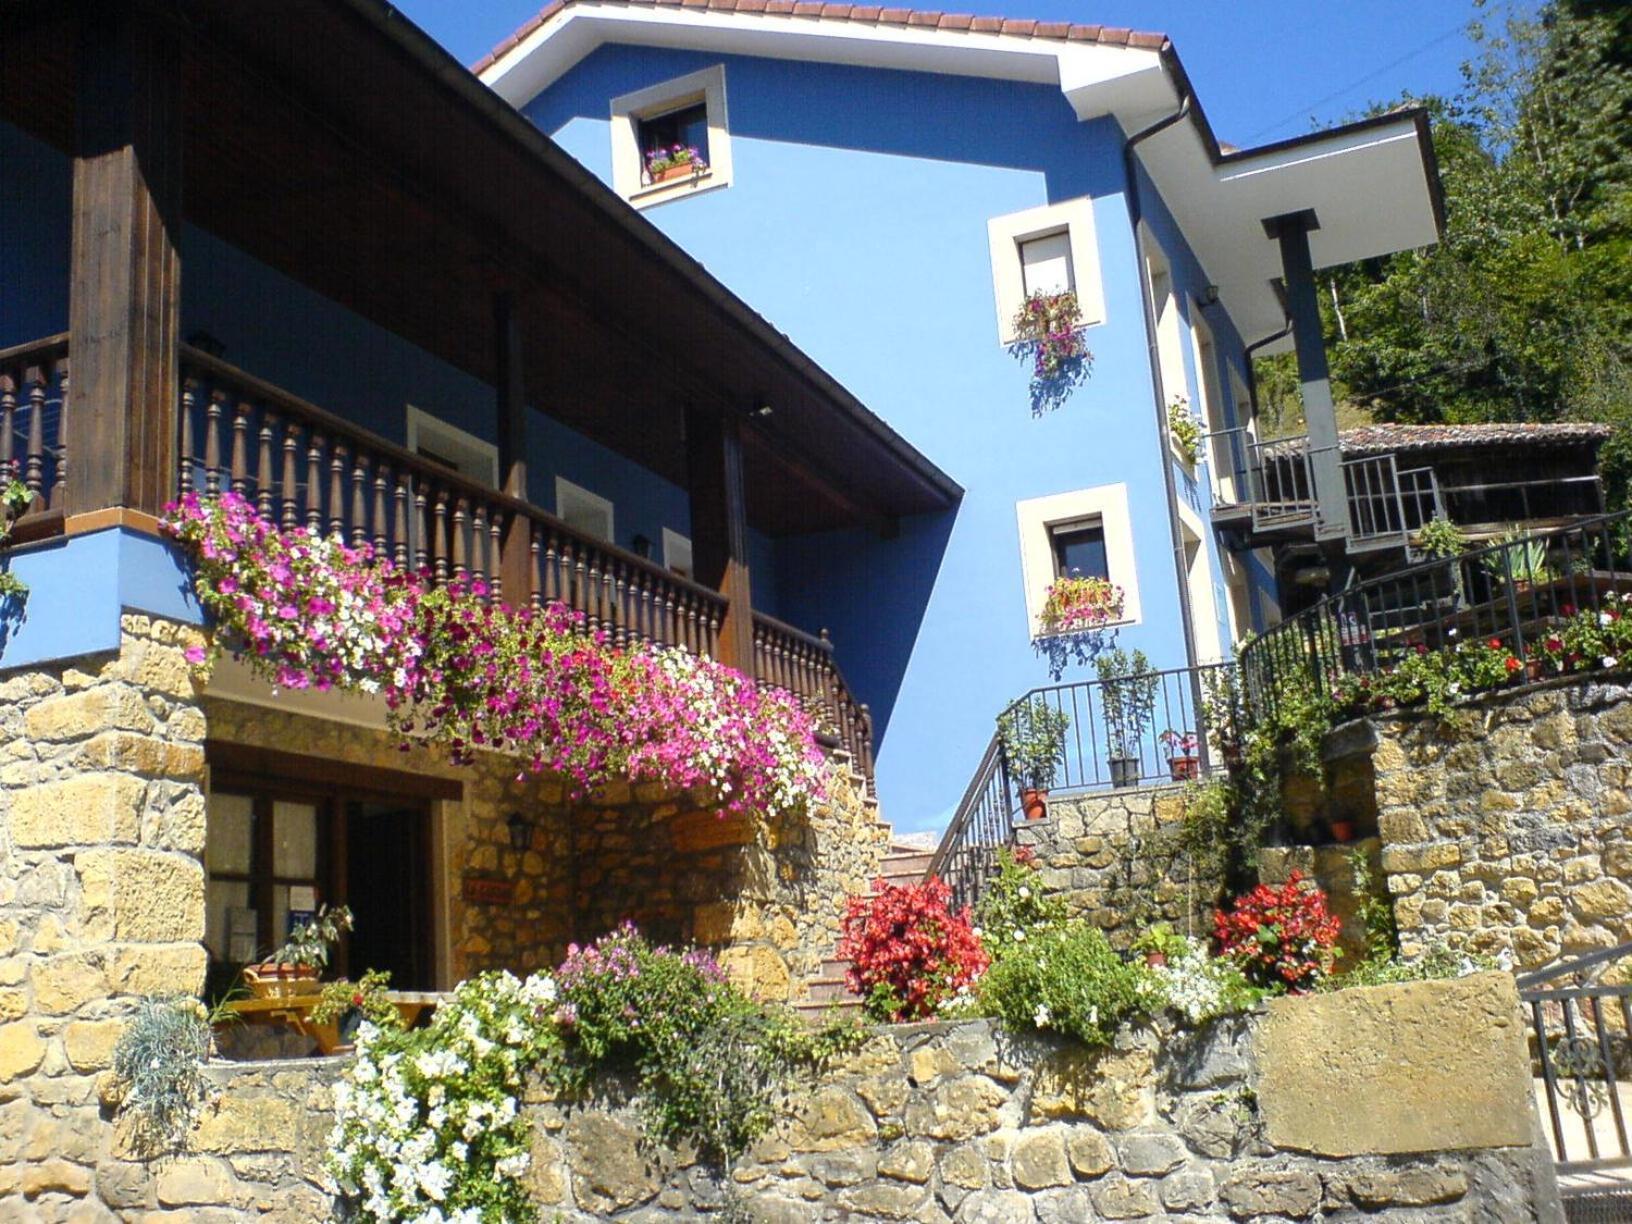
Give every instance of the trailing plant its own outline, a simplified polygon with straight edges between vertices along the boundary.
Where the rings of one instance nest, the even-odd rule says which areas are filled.
[[[33,498],[29,489],[20,481],[11,478],[0,489],[0,550],[4,549],[9,540],[14,523],[32,504]],[[8,569],[0,569],[0,601],[19,600],[27,596],[28,586]]]
[[[469,762],[477,750],[513,752],[530,771],[562,773],[579,796],[614,778],[658,783],[671,790],[710,789],[725,812],[797,809],[824,797],[827,773],[810,719],[791,696],[711,660],[677,650],[646,646],[614,648],[605,633],[587,633],[582,617],[559,605],[513,609],[489,596],[482,582],[433,584],[427,575],[403,572],[371,549],[301,529],[282,531],[262,521],[246,499],[231,493],[207,500],[190,495],[169,509],[164,527],[191,554],[200,601],[256,673],[280,688],[331,688],[384,695],[391,726],[407,742],[427,740],[442,744],[456,761]],[[207,670],[211,652],[195,651],[191,660]]]
[[[297,924],[284,944],[275,951],[269,959],[274,963],[309,967],[321,970],[327,966],[334,946],[344,933],[353,929],[353,917],[348,906],[343,905],[332,907],[324,903],[311,918]]]
[[[1041,932],[1062,925],[1067,919],[1066,905],[1062,897],[1043,888],[1038,881],[1035,852],[1029,847],[1002,848],[997,851],[997,868],[974,912],[974,932],[994,964],[1035,937]]]
[[[783,1011],[756,1005],[732,987],[707,953],[654,947],[627,925],[587,947],[572,947],[557,972],[519,979],[508,973],[488,973],[460,984],[424,1029],[390,1030],[366,1023],[359,1029],[356,1059],[336,1091],[330,1163],[352,1216],[371,1221],[429,1220],[513,1223],[538,1218],[524,1183],[531,1164],[531,1126],[519,1103],[535,1080],[559,1094],[581,1094],[605,1073],[631,1076],[640,1094],[648,1135],[666,1145],[694,1144],[704,1158],[729,1164],[770,1125],[774,1105],[793,1075],[857,1044],[856,1026],[809,1030]]]
[[[1107,747],[1111,756],[1139,757],[1141,738],[1153,719],[1158,679],[1145,654],[1137,649],[1128,653],[1116,648],[1100,656],[1095,664],[1101,683],[1101,699],[1107,730]]]
[[[1419,529],[1417,540],[1417,549],[1427,557],[1446,559],[1458,556],[1467,548],[1467,538],[1456,524],[1438,514]]]
[[[213,1048],[210,1015],[197,999],[178,997],[142,998],[113,1048],[112,1070],[123,1089],[120,1114],[132,1118],[136,1149],[148,1156],[183,1150],[200,1111],[216,1090],[202,1072]]]
[[[1339,920],[1328,912],[1325,894],[1294,869],[1284,886],[1262,884],[1214,913],[1214,936],[1221,954],[1235,960],[1250,981],[1267,990],[1307,991],[1331,971],[1339,952],[1336,945],[1340,929]]]
[[[1044,1031],[1072,1036],[1091,1048],[1108,1044],[1123,1022],[1148,1013],[1161,996],[1149,972],[1142,964],[1125,962],[1110,946],[1103,932],[1083,920],[1076,920],[1043,930],[1006,953],[982,978],[977,989],[983,1006],[1013,1032]]]
[[[1364,850],[1358,848],[1350,852],[1349,859],[1355,896],[1359,898],[1357,917],[1365,932],[1367,962],[1389,961],[1399,954],[1398,925],[1385,883]]]
[[[1009,769],[1022,788],[1048,790],[1053,786],[1064,757],[1065,738],[1071,724],[1070,716],[1039,697],[1022,704],[1014,704],[1000,716],[998,722],[998,737]]]
[[[934,875],[915,885],[892,885],[877,880],[875,895],[849,897],[836,955],[851,962],[846,978],[849,988],[863,999],[864,1008],[873,1019],[896,1022],[929,1018],[962,988],[971,984],[986,970],[990,959],[972,928],[969,907],[952,911],[950,887]]]
[[[1176,394],[1168,408],[1168,419],[1169,431],[1176,450],[1187,463],[1194,464],[1199,454],[1203,433],[1200,420],[1190,407],[1187,397]]]
[[[1323,991],[1420,981],[1452,979],[1497,969],[1509,969],[1510,964],[1483,955],[1456,950],[1437,944],[1418,956],[1407,959],[1396,953],[1385,956],[1371,955],[1343,973],[1323,979],[1317,988]]]
[[[1431,716],[1447,718],[1456,702],[1478,692],[1491,690],[1524,678],[1524,664],[1498,637],[1472,641],[1457,641],[1452,647],[1433,650],[1422,644],[1403,654],[1393,666],[1377,673],[1344,675],[1334,684],[1331,697],[1334,716],[1352,717],[1374,711],[1421,705]]]
[[[1264,997],[1265,991],[1251,982],[1234,959],[1212,956],[1204,942],[1177,934],[1164,922],[1145,932],[1134,944],[1135,951],[1145,953],[1162,1005],[1178,1014],[1189,1025],[1198,1025],[1218,1017],[1249,1010]]]
[[[366,1022],[385,1029],[404,1027],[400,1011],[388,997],[390,972],[382,970],[367,970],[357,982],[341,979],[325,984],[309,1017],[314,1023],[342,1025],[355,1012]]]
[[[1017,339],[1009,348],[1016,358],[1031,363],[1030,399],[1033,415],[1040,416],[1061,406],[1075,389],[1090,377],[1093,357],[1086,345],[1082,313],[1075,292],[1067,290],[1057,293],[1034,293],[1027,298],[1014,316],[1013,329]]]

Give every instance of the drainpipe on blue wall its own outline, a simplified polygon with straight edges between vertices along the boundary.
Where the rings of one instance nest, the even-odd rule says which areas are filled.
[[[1135,148],[1139,144],[1184,120],[1191,112],[1192,96],[1186,87],[1177,110],[1126,139],[1123,152],[1128,204],[1136,246],[1141,301],[1147,336],[1147,346],[1158,427],[1158,443],[1168,509],[1187,667],[1190,671],[1193,705],[1199,717],[1203,698],[1196,653],[1194,623],[1177,492],[1168,445],[1169,425],[1161,365],[1155,308],[1150,289],[1139,232],[1143,220]],[[1199,747],[1203,769],[1208,765],[1207,736],[1202,735]],[[1206,540],[1200,543],[1205,553]]]

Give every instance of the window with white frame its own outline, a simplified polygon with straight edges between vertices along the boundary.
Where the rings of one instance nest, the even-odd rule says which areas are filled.
[[[1049,586],[1059,577],[1072,575],[1104,577],[1123,590],[1123,612],[1117,626],[1140,621],[1140,602],[1126,485],[1120,483],[1024,500],[1016,504],[1029,637],[1040,636],[1040,619]]]
[[[452,425],[411,404],[406,407],[406,428],[407,448],[417,455],[473,481],[496,487],[498,483],[498,453],[496,445]]]
[[[1000,344],[1015,344],[1014,318],[1030,295],[1074,291],[1085,327],[1105,322],[1105,312],[1091,199],[1085,197],[990,219],[987,226]]]
[[[718,65],[612,99],[611,124],[613,186],[620,196],[641,208],[728,185],[733,174],[723,65]]]
[[[612,502],[558,476],[555,481],[556,501],[556,515],[569,526],[589,536],[608,542],[614,542],[614,508]]]

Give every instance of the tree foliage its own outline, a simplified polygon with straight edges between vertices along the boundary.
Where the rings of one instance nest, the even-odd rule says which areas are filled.
[[[1376,420],[1411,422],[1603,420],[1617,428],[1602,457],[1613,500],[1624,503],[1632,468],[1632,6],[1610,0],[1548,0],[1535,9],[1484,3],[1470,32],[1477,50],[1457,96],[1397,100],[1428,106],[1445,199],[1447,228],[1439,245],[1326,272],[1322,295],[1335,391],[1342,402]],[[1260,371],[1261,397],[1270,415],[1296,401],[1295,377],[1273,365]]]

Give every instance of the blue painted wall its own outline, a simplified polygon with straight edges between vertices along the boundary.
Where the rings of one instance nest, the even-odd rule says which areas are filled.
[[[893,540],[850,534],[778,541],[782,615],[801,623],[828,625],[854,685],[874,707],[880,729],[879,786],[887,816],[902,828],[934,827],[950,813],[1005,703],[1049,676],[1029,643],[1015,506],[1019,500],[1119,482],[1128,484],[1143,622],[1120,633],[1121,645],[1143,648],[1162,667],[1184,663],[1173,555],[1139,293],[1140,264],[1124,192],[1121,130],[1110,120],[1079,123],[1056,87],[630,46],[603,46],[522,110],[603,180],[611,181],[610,99],[723,62],[733,158],[733,184],[651,209],[647,215],[969,490],[956,514],[907,524]],[[987,233],[990,217],[1083,196],[1092,196],[1108,320],[1088,333],[1096,357],[1092,381],[1058,413],[1034,421],[1027,410],[1026,373],[998,344]],[[1181,292],[1199,294],[1207,283],[1157,195],[1145,192],[1145,214],[1166,248]],[[1208,315],[1219,351],[1239,362],[1240,341],[1219,310]],[[1179,469],[1183,494],[1206,520],[1209,490]],[[1221,582],[1214,598],[1222,619],[1228,602]]]

